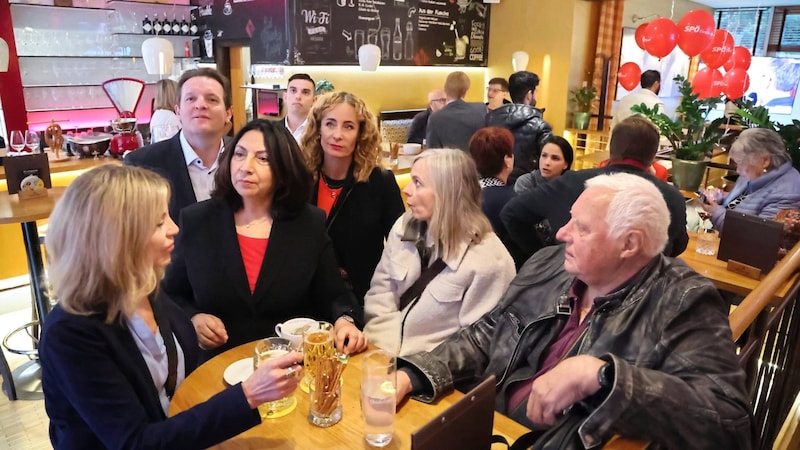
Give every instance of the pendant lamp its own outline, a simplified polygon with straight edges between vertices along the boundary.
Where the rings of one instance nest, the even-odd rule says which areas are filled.
[[[142,44],[142,55],[148,74],[165,75],[171,75],[172,69],[174,54],[174,50],[171,42],[163,38],[157,37],[144,40]]]
[[[522,71],[526,70],[529,60],[529,56],[527,52],[523,51],[515,51],[512,55],[512,65],[514,72]]]
[[[381,60],[381,49],[377,45],[371,44],[366,44],[359,47],[358,54],[359,63],[362,71],[375,71],[379,65]]]

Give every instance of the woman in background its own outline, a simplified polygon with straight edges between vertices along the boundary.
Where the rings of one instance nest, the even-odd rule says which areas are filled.
[[[287,396],[296,388],[302,355],[296,352],[265,362],[248,379],[173,417],[166,417],[172,393],[197,365],[199,354],[195,332],[184,312],[156,287],[170,258],[174,236],[179,230],[167,213],[169,183],[154,173],[137,167],[105,165],[79,176],[68,188],[50,216],[47,246],[49,276],[58,303],[46,319],[39,348],[46,411],[50,419],[50,438],[54,449],[127,448],[207,448],[261,423],[257,405]]]
[[[177,83],[169,79],[163,79],[156,82],[156,92],[154,104],[154,111],[150,121],[151,143],[154,143],[171,138],[181,129],[181,124],[179,119],[175,112],[177,103]]]
[[[428,150],[416,158],[411,169],[411,181],[405,189],[409,210],[394,223],[365,299],[366,334],[374,344],[402,356],[425,350],[430,350],[459,329],[474,322],[496,305],[516,273],[513,260],[492,229],[480,206],[480,191],[475,165],[470,157],[461,150]],[[434,270],[438,267],[439,272],[431,272],[434,276],[422,290],[411,294],[409,290],[426,270]]]
[[[725,213],[728,209],[769,219],[773,219],[781,209],[800,209],[800,174],[792,165],[792,160],[780,135],[773,130],[762,128],[751,128],[743,130],[730,148],[730,158],[736,162],[739,176],[733,189],[727,195],[718,189],[712,189],[705,192],[706,200],[701,206],[708,213],[715,229],[721,231],[724,225]]]
[[[543,145],[538,164],[538,168],[530,172],[519,177],[514,185],[514,192],[520,193],[538,186],[546,182],[558,177],[571,168],[574,156],[574,152],[572,147],[568,141],[563,137],[554,135],[547,139]]]
[[[375,119],[361,99],[347,92],[333,92],[320,97],[310,111],[309,123],[300,143],[315,182],[310,197],[312,203],[325,211],[327,231],[332,241],[342,276],[351,287],[362,308],[365,294],[384,247],[384,240],[395,221],[405,209],[398,185],[392,172],[381,168],[379,164],[382,158],[381,138]]]
[[[195,327],[201,347],[209,351],[204,356],[212,356],[234,347],[272,334],[276,324],[295,317],[310,317],[335,324],[335,343],[340,352],[353,353],[366,349],[366,340],[355,324],[363,321],[355,298],[340,277],[330,240],[325,231],[323,212],[307,203],[311,180],[296,142],[283,123],[257,119],[245,125],[230,142],[220,157],[211,199],[184,208],[181,212],[181,229],[172,263],[162,284],[166,292],[188,312]]]
[[[479,181],[482,195],[482,210],[489,220],[494,231],[506,247],[514,260],[518,269],[525,260],[525,255],[518,246],[510,237],[500,218],[500,212],[507,202],[515,196],[514,186],[506,184],[514,166],[514,136],[508,129],[500,127],[485,127],[477,131],[472,137],[469,144],[470,152],[480,177]],[[544,145],[542,156],[549,149]]]

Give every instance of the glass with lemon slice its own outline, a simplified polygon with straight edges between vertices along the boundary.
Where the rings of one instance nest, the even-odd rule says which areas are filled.
[[[395,416],[396,370],[396,356],[384,350],[374,350],[364,355],[362,359],[361,404],[365,425],[364,432],[365,439],[372,447],[384,447],[392,441],[393,425]]]

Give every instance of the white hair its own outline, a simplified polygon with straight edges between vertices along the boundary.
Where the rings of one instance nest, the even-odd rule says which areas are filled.
[[[601,187],[613,191],[605,218],[609,231],[607,236],[611,239],[618,239],[628,232],[634,230],[639,230],[644,235],[643,244],[643,251],[645,256],[652,257],[663,251],[668,239],[668,227],[670,223],[670,214],[662,194],[654,184],[641,176],[625,173],[616,173],[594,177],[586,181],[586,188]]]

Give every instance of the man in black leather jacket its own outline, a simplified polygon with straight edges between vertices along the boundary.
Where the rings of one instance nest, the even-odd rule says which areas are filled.
[[[497,410],[530,427],[552,426],[565,410],[578,403],[585,412],[577,434],[586,448],[596,447],[616,434],[647,441],[671,449],[706,448],[751,449],[750,418],[744,374],[737,362],[725,305],[711,282],[694,272],[684,262],[659,254],[667,239],[668,211],[661,195],[652,183],[632,174],[621,173],[599,176],[587,182],[587,187],[572,207],[572,218],[556,235],[565,245],[544,248],[525,263],[498,306],[477,322],[461,330],[430,352],[412,354],[401,360],[397,390],[399,400],[410,393],[424,401],[433,401],[456,387],[465,391],[490,374],[497,376]]]
[[[534,107],[536,103],[535,91],[539,83],[539,78],[536,74],[526,71],[520,71],[511,75],[509,79],[509,93],[513,103],[507,104],[490,111],[486,117],[486,126],[497,126],[509,129],[514,136],[515,141],[514,150],[514,169],[509,177],[508,184],[513,184],[518,177],[538,167],[538,161],[543,143],[552,133],[552,127],[542,119],[543,110]]]

